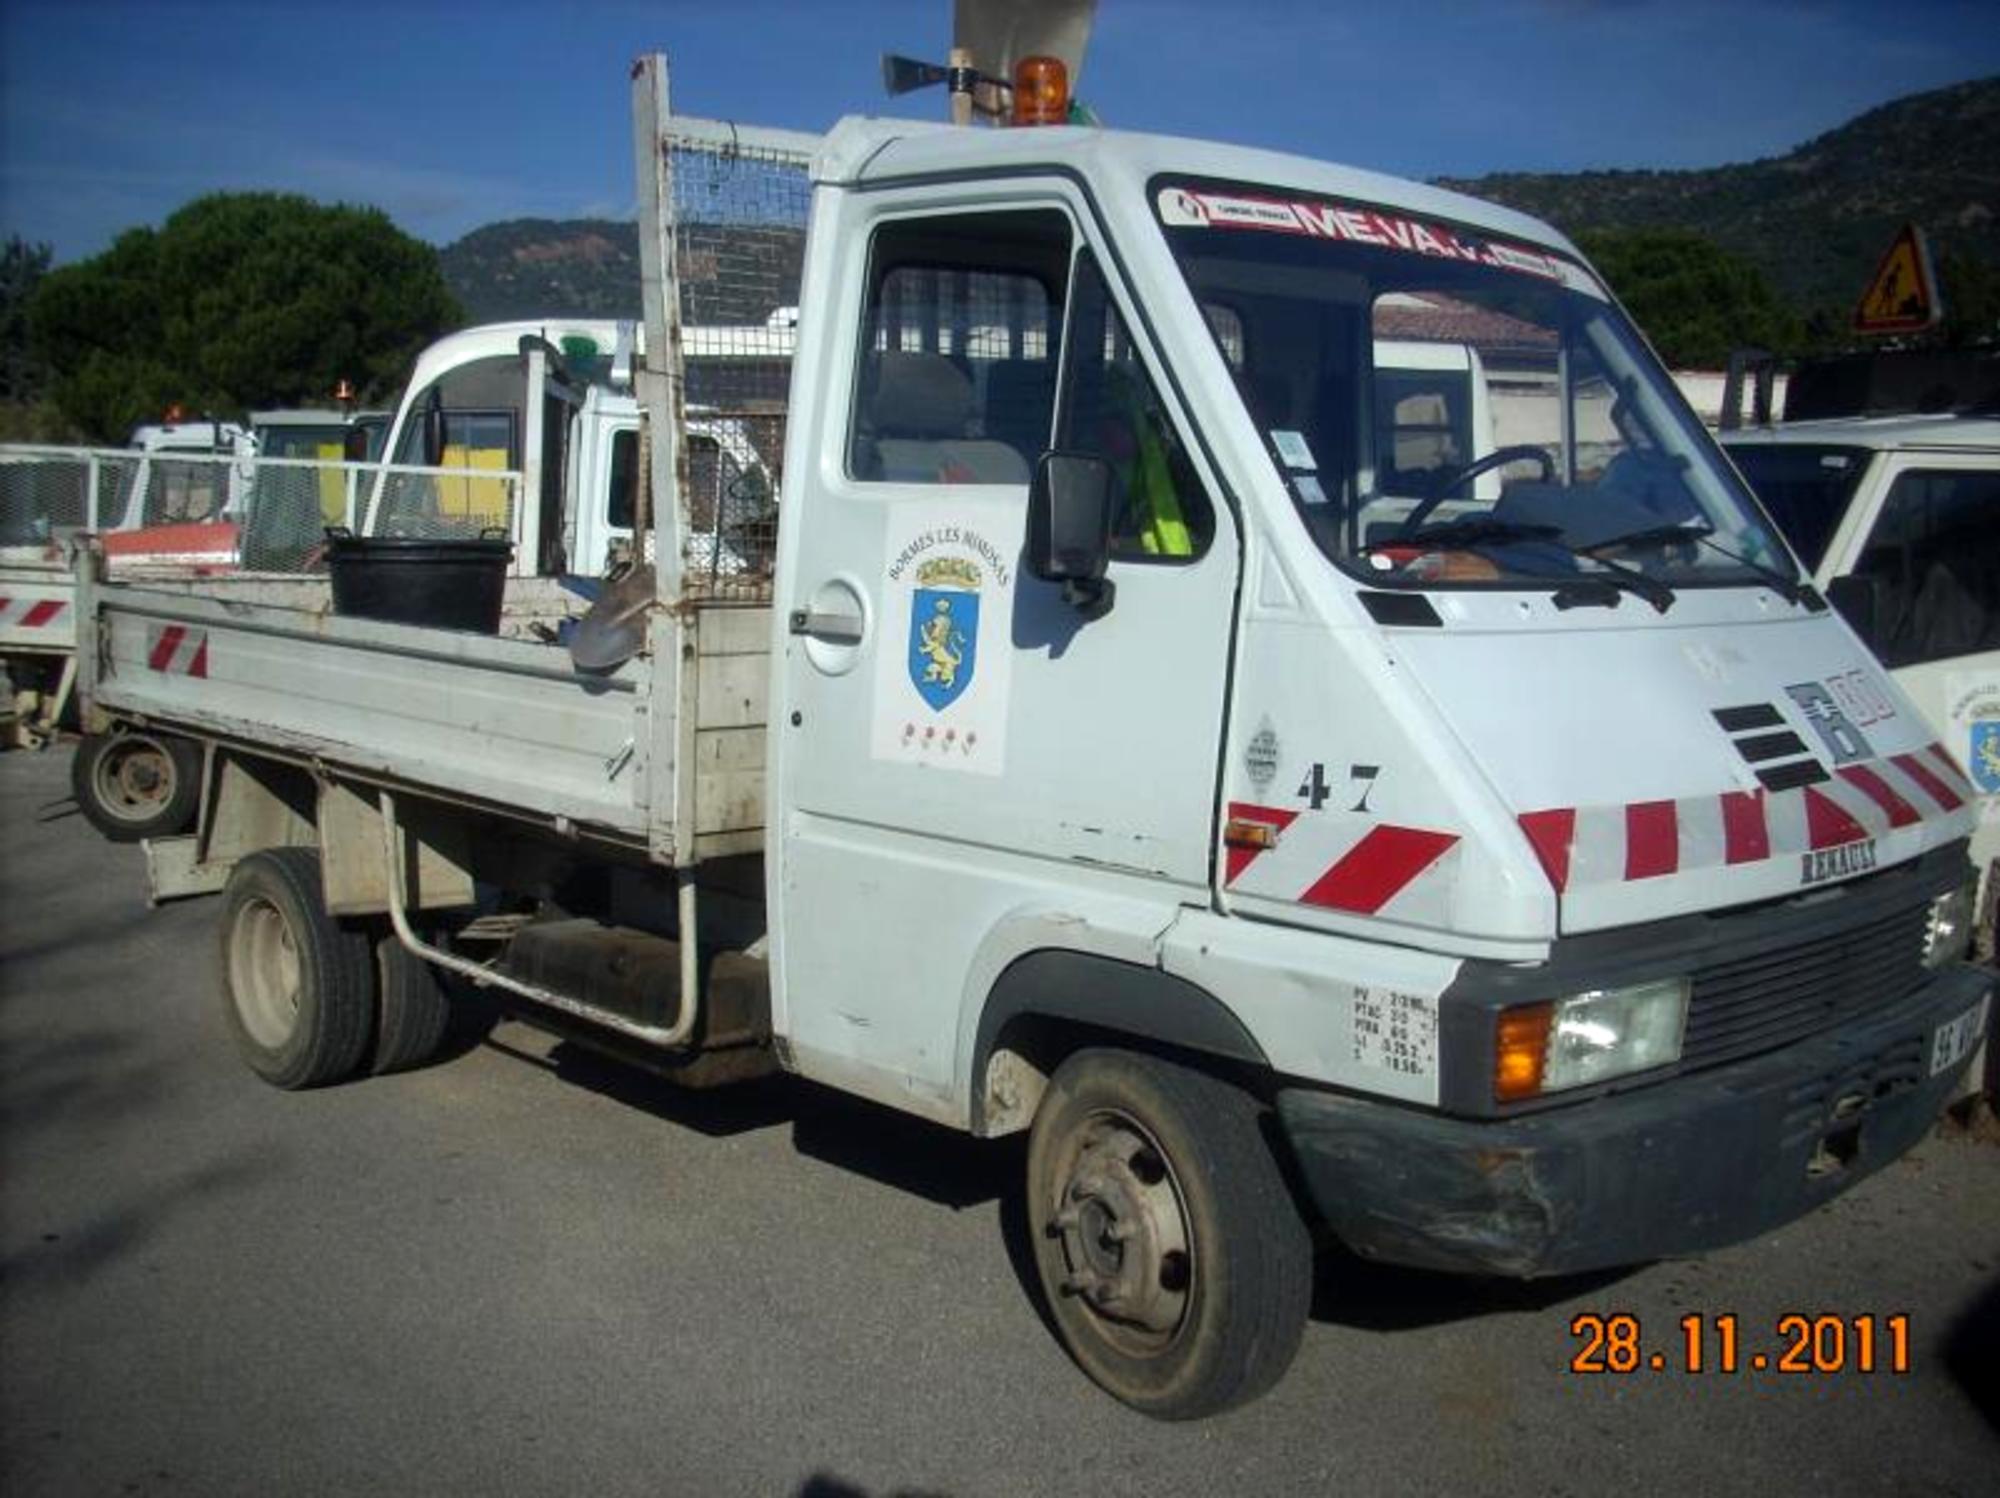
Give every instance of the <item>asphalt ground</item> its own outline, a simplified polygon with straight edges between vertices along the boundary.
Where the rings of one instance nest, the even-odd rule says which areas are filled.
[[[214,975],[214,899],[147,910],[140,852],[103,843],[67,803],[67,752],[0,754],[0,1484],[8,1494],[520,1493],[524,1494],[1537,1493],[1981,1494],[2000,1492],[2000,1145],[1976,1132],[1945,1132],[1806,1221],[1708,1258],[1526,1288],[1383,1270],[1335,1256],[1322,1264],[1314,1319],[1289,1378],[1256,1405],[1203,1423],[1162,1426],[1113,1404],[1066,1361],[1028,1295],[1012,1194],[1023,1167],[1019,1142],[979,1143],[789,1079],[706,1096],[685,1094],[512,1024],[434,1069],[301,1095],[272,1091],[238,1063],[223,1025]],[[1909,1317],[1910,1372],[1752,1373],[1749,1358],[1783,1352],[1780,1316]],[[1642,1362],[1629,1375],[1575,1373],[1575,1316],[1638,1317]],[[1681,1372],[1679,1319],[1737,1317],[1744,1372]]]

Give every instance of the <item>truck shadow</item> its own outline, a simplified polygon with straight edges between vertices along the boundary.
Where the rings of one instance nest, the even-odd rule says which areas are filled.
[[[1008,1166],[1018,1158],[1019,1141],[980,1141],[875,1104],[781,1074],[707,1090],[691,1090],[570,1040],[558,1041],[542,1056],[515,1042],[511,1031],[489,1035],[485,1043],[509,1056],[552,1071],[560,1079],[711,1139],[789,1125],[794,1147],[801,1154],[958,1211],[1003,1197],[1015,1177]]]
[[[712,1139],[788,1126],[793,1147],[802,1155],[958,1212],[996,1202],[1001,1238],[1012,1271],[1043,1322],[1055,1332],[1041,1289],[1022,1192],[1018,1188],[1026,1169],[1026,1134],[981,1141],[895,1110],[782,1075],[704,1092],[690,1091],[568,1040],[556,1043],[544,1057],[513,1044],[505,1031],[486,1043],[512,1057],[549,1069],[563,1080]],[[1527,1282],[1481,1279],[1386,1266],[1359,1258],[1324,1236],[1316,1251],[1312,1320],[1359,1330],[1385,1331],[1430,1326],[1512,1312],[1537,1311],[1616,1282],[1632,1270]]]
[[[2000,1279],[1994,1280],[1962,1309],[1945,1336],[1943,1359],[1946,1371],[1993,1431],[2000,1432]]]
[[[1385,1332],[1418,1329],[1514,1312],[1537,1312],[1618,1283],[1645,1266],[1637,1266],[1528,1281],[1473,1277],[1387,1265],[1361,1258],[1335,1242],[1322,1242],[1317,1253],[1312,1320],[1357,1330]]]

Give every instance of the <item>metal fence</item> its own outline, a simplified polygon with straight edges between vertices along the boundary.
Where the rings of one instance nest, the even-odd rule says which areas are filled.
[[[121,451],[9,445],[0,448],[0,546],[19,547],[47,545],[62,530],[100,528],[115,513],[122,513],[121,498],[131,492],[139,455]]]
[[[799,137],[767,131],[676,120],[665,134],[679,302],[685,430],[681,517],[684,540],[683,586],[695,597],[768,599],[775,552],[788,397],[810,197],[810,151]]]
[[[67,531],[103,533],[114,568],[124,559],[169,562],[198,558],[255,572],[298,573],[319,570],[328,527],[343,527],[357,534],[433,539],[513,534],[522,484],[519,471],[482,468],[437,468],[245,456],[0,446],[0,546],[46,546]]]

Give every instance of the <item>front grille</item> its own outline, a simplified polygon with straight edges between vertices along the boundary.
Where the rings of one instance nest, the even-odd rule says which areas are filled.
[[[1928,898],[1855,925],[1799,943],[1697,970],[1694,978],[1680,1070],[1719,1064],[1773,1049],[1834,1026],[1859,1013],[1893,1004],[1914,989],[1925,976],[1922,960],[1929,903]]]

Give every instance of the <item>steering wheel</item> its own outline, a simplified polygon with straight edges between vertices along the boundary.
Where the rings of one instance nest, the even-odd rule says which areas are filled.
[[[1430,493],[1413,508],[1396,533],[1398,537],[1412,534],[1446,498],[1473,478],[1516,461],[1534,461],[1540,466],[1542,482],[1553,482],[1556,475],[1555,464],[1544,447],[1528,444],[1517,444],[1499,448],[1433,481]]]

